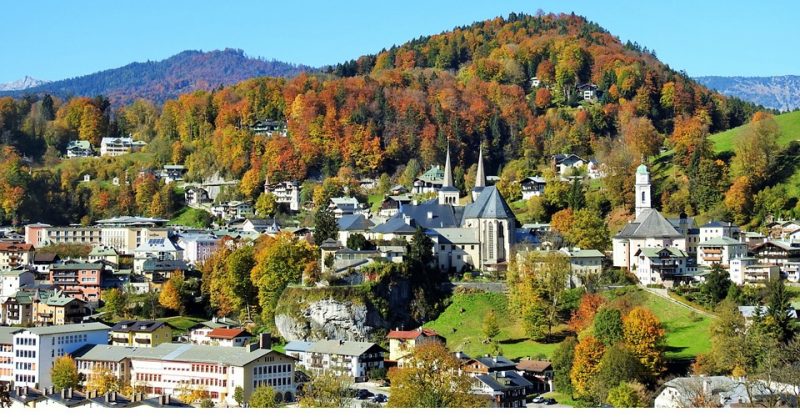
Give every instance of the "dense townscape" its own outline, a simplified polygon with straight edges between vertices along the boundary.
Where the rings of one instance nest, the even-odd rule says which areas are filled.
[[[45,91],[0,98],[0,404],[12,408],[360,407],[797,407],[800,396],[800,173],[794,173],[798,156],[796,112],[782,114],[711,91],[658,61],[654,51],[620,40],[581,16],[538,13],[479,22],[326,68],[290,67],[292,78],[253,78],[234,85],[185,93],[173,99],[121,98],[58,97]]]

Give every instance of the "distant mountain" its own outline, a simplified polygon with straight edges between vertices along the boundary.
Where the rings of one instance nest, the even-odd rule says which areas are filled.
[[[188,50],[161,61],[135,62],[119,68],[107,70],[88,75],[32,86],[22,90],[0,89],[0,95],[20,96],[27,93],[49,93],[60,97],[105,95],[114,105],[125,104],[137,98],[144,98],[160,103],[185,93],[200,89],[209,90],[221,85],[230,85],[249,78],[265,76],[291,77],[305,71],[314,71],[311,67],[286,63],[280,61],[259,59],[246,56],[241,49],[226,49],[207,52]]]
[[[724,94],[732,96],[774,109],[784,111],[800,109],[800,76],[789,75],[785,76],[761,77],[728,77],[714,76],[694,77],[697,81]]]
[[[14,91],[23,90],[39,86],[48,82],[49,81],[38,80],[26,75],[24,78],[12,82],[6,83],[0,83],[0,91]]]

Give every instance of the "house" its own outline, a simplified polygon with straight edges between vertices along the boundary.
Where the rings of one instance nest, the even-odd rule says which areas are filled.
[[[68,296],[59,290],[47,291],[37,290],[33,292],[32,314],[33,324],[37,326],[45,326],[62,325],[81,322],[87,311],[87,305],[86,301]]]
[[[800,242],[777,240],[769,240],[752,248],[751,251],[756,259],[761,263],[782,266],[792,263],[796,263],[800,262]]]
[[[551,157],[552,166],[562,179],[583,175],[581,173],[583,167],[587,165],[587,161],[575,154],[556,154]]]
[[[574,286],[583,286],[586,279],[592,277],[599,278],[603,270],[603,263],[605,256],[602,252],[593,249],[589,250],[582,250],[578,248],[571,249],[567,248],[563,248],[560,250],[569,256],[571,272],[571,284]]]
[[[100,300],[101,286],[106,273],[101,263],[91,263],[67,262],[65,263],[52,265],[50,270],[49,283],[62,291],[66,295],[80,299],[87,302],[91,306],[97,306]]]
[[[227,328],[219,327],[210,331],[207,335],[209,341],[208,345],[217,346],[240,347],[245,346],[252,336],[249,332],[241,328]]]
[[[727,236],[720,236],[711,238],[704,240],[702,236],[702,227],[701,229],[701,241],[698,246],[697,261],[697,265],[708,266],[719,265],[727,269],[732,259],[746,257],[747,255],[747,244]]]
[[[33,245],[25,243],[5,242],[0,241],[0,270],[10,270],[20,267],[32,265],[35,249]]]
[[[214,216],[226,220],[243,219],[251,217],[255,214],[254,207],[251,202],[241,201],[230,201],[226,203],[215,204],[211,207],[211,211]]]
[[[183,249],[173,243],[171,239],[167,238],[151,238],[146,240],[137,247],[134,252],[134,272],[143,274],[145,261],[150,260],[166,261],[179,260],[183,260]]]
[[[433,330],[420,327],[414,330],[410,330],[406,331],[397,329],[391,331],[386,335],[389,340],[389,360],[395,362],[411,353],[415,347],[428,343],[433,343],[446,344],[446,339]]]
[[[117,323],[110,329],[111,344],[115,346],[140,347],[153,347],[162,343],[166,343],[172,341],[172,332],[171,328],[161,321],[147,320],[138,321],[132,320],[125,320]]]
[[[766,307],[762,306],[739,306],[738,309],[740,313],[747,323],[751,323],[753,319],[758,315],[763,317],[767,315],[768,311]],[[793,307],[789,307],[787,311],[787,315],[792,319],[797,320],[798,318],[797,310]]]
[[[546,184],[546,180],[542,177],[536,176],[531,177],[527,177],[520,181],[520,183],[522,194],[522,200],[528,200],[533,197],[543,195],[545,188]]]
[[[412,200],[410,196],[403,194],[405,195],[392,195],[386,196],[380,206],[378,214],[382,217],[390,217],[396,215],[399,211],[402,206],[406,204],[410,204]]]
[[[183,181],[183,177],[188,171],[184,165],[172,165],[168,164],[163,166],[162,170],[157,175],[162,179],[168,184],[172,182],[179,181]]]
[[[139,151],[147,144],[144,142],[135,140],[129,137],[118,138],[110,137],[103,137],[101,140],[100,156],[117,156]]]
[[[80,140],[76,141],[70,141],[67,146],[66,151],[66,158],[88,157],[94,155],[94,151],[92,147],[90,142],[86,140]]]
[[[526,393],[532,390],[532,383],[527,380],[514,370],[507,371],[499,371],[476,375],[473,378],[473,392],[482,395],[488,396],[490,400],[489,403],[491,407],[500,408],[522,408],[526,407]]]
[[[735,258],[730,260],[728,269],[731,281],[738,285],[742,285],[746,283],[763,283],[773,279],[777,279],[781,277],[781,271],[780,267],[776,265],[764,264],[758,263],[758,259],[751,257]]]
[[[437,193],[442,186],[445,174],[441,167],[437,165],[433,166],[427,171],[413,181],[412,193],[415,194]]]
[[[531,89],[535,89],[539,87],[541,85],[541,81],[537,76],[536,78],[535,76],[530,78],[530,83]]]
[[[732,239],[739,240],[740,230],[738,226],[730,222],[712,221],[700,226],[700,243],[716,238],[726,237]]]
[[[789,399],[793,398],[796,407],[797,387],[786,384],[758,380],[754,381],[748,381],[744,378],[734,378],[727,376],[693,376],[676,378],[666,382],[659,391],[654,401],[654,408],[694,408],[721,407],[725,408],[738,407],[778,395],[784,395]]]
[[[374,369],[383,369],[385,349],[374,343],[337,340],[324,340],[315,342],[303,342],[293,341],[288,343],[285,348],[286,354],[298,359],[305,369],[313,373],[319,373],[328,371],[340,376],[347,376],[357,382],[363,382],[368,380],[370,372]]]
[[[355,214],[360,213],[361,209],[361,205],[355,197],[334,197],[330,199],[329,207],[332,211],[337,219],[341,218],[342,216]]]
[[[300,210],[300,196],[301,186],[295,181],[285,181],[274,184],[270,184],[267,179],[264,185],[264,192],[273,195],[277,203],[288,206],[289,210],[293,212],[296,212]]]
[[[376,225],[362,214],[352,214],[350,215],[343,215],[337,220],[338,226],[338,240],[342,245],[346,245],[349,237],[354,234],[361,234],[367,237],[371,228]]]
[[[544,393],[554,391],[554,370],[550,361],[525,359],[520,361],[517,365],[516,369],[520,372],[522,376],[532,383],[532,389],[534,393]]]
[[[54,359],[60,356],[72,353],[81,347],[88,344],[108,344],[109,327],[100,323],[84,323],[82,324],[69,324],[58,326],[35,327],[31,328],[20,328],[13,335],[13,352],[15,360],[14,379],[14,386],[45,387],[52,385],[50,373]]]
[[[181,259],[169,259],[161,260],[154,258],[148,258],[143,262],[141,274],[147,279],[149,283],[153,284],[160,289],[160,285],[169,280],[174,274],[188,270],[189,268],[185,261]]]
[[[33,269],[37,275],[44,277],[49,276],[50,267],[52,264],[60,262],[60,258],[56,253],[35,252],[32,265]]]
[[[287,132],[286,123],[282,121],[270,119],[265,119],[263,120],[257,121],[250,126],[250,130],[257,135],[262,135],[270,137],[273,135],[287,136]]]
[[[371,229],[372,237],[376,240],[381,240],[388,241],[396,239],[401,239],[409,241],[416,231],[416,227],[417,225],[413,218],[400,212],[383,223],[377,225]]]
[[[407,188],[402,185],[396,185],[392,187],[391,187],[389,191],[389,194],[393,196],[397,196],[401,195],[406,194],[409,192]]]
[[[19,269],[19,270],[0,271],[0,298],[11,296],[15,294],[22,289],[34,286],[35,282],[35,274],[28,270]]]
[[[646,247],[638,250],[635,255],[636,259],[636,270],[635,274],[642,284],[646,285],[651,284],[661,284],[669,286],[673,286],[677,282],[687,279],[686,274],[686,268],[688,257],[687,253],[680,249],[671,247],[665,248],[652,248]]]
[[[594,84],[590,83],[586,83],[576,86],[577,90],[581,99],[588,101],[595,101],[598,97],[598,86]]]
[[[799,230],[800,230],[800,221],[793,220],[789,221],[777,221],[768,223],[766,227],[769,231],[769,237],[775,239],[785,239],[792,234]]]
[[[225,328],[227,329],[239,327],[241,325],[238,321],[224,317],[221,318],[213,317],[212,320],[200,323],[193,326],[189,329],[189,343],[209,345],[212,341],[208,336],[211,331],[217,328]]]
[[[462,353],[458,353],[457,356],[462,362],[461,370],[471,376],[493,373],[492,372],[517,370],[516,369],[517,364],[503,356],[492,356],[487,354],[476,358],[472,358]]]
[[[209,196],[209,192],[205,189],[201,187],[195,186],[189,186],[184,188],[184,198],[187,205],[192,206],[197,206],[201,204],[211,203],[213,200]]]
[[[28,291],[19,291],[12,295],[4,297],[4,299],[0,299],[0,324],[11,326],[27,326],[33,324],[33,294]]]

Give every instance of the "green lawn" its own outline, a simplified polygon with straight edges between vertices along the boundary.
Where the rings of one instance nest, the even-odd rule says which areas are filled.
[[[640,289],[632,289],[626,294],[619,297],[615,297],[610,293],[605,294],[608,298],[623,298],[616,302],[625,302],[631,305],[642,305],[649,309],[660,319],[666,330],[666,338],[667,350],[665,355],[667,359],[690,359],[701,353],[708,352],[711,347],[709,336],[709,328],[713,319],[698,314],[686,308]]]
[[[162,318],[157,320],[162,321],[170,325],[173,329],[173,335],[179,335],[187,333],[188,329],[196,324],[201,323],[208,320],[203,318],[184,316],[174,316],[176,317]]]
[[[368,204],[371,209],[371,211],[376,212],[380,211],[380,206],[383,201],[384,195],[379,193],[375,194],[372,194],[368,196]]]
[[[462,351],[471,356],[478,356],[490,353],[490,345],[482,343],[482,323],[485,316],[490,310],[494,309],[501,329],[498,338],[503,355],[512,359],[543,356],[549,357],[556,347],[557,343],[547,344],[534,342],[527,339],[522,328],[509,314],[507,310],[507,299],[505,295],[494,293],[478,293],[474,294],[456,294],[452,296],[452,302],[448,307],[436,320],[426,323],[425,327],[433,328],[439,333],[447,338],[449,349],[453,351]]]
[[[195,228],[203,228],[208,227],[211,223],[212,218],[211,214],[203,210],[189,207],[185,207],[176,213],[176,215],[169,221],[168,225],[178,225]]]
[[[558,343],[540,343],[529,340],[525,335],[521,325],[510,316],[507,310],[507,299],[505,295],[494,293],[476,293],[474,294],[454,294],[450,306],[435,320],[425,323],[425,327],[432,328],[447,338],[448,348],[453,351],[463,351],[469,355],[476,356],[491,353],[491,345],[483,343],[482,328],[483,317],[493,308],[497,316],[501,329],[498,338],[503,355],[512,359],[528,357],[550,357]],[[662,322],[666,330],[666,358],[679,360],[693,358],[698,354],[710,351],[709,329],[711,318],[699,315],[686,308],[639,289],[631,287],[626,294],[618,295],[611,293],[604,294],[608,298],[630,306],[643,305],[652,311]],[[563,327],[555,331],[566,331]]]
[[[781,145],[785,145],[794,140],[800,139],[800,111],[796,111],[775,116],[775,120],[781,129],[781,135],[778,140]],[[714,148],[716,152],[733,151],[734,144],[736,137],[745,129],[745,125],[736,128],[717,133],[708,138],[715,144]]]

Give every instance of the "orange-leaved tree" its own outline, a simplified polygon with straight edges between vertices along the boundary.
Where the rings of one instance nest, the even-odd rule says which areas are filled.
[[[570,377],[575,393],[578,397],[584,397],[588,395],[592,379],[597,372],[602,358],[605,351],[605,346],[593,336],[586,336],[575,346],[574,357]]]
[[[623,341],[626,347],[638,357],[645,369],[654,375],[659,374],[663,369],[663,347],[665,331],[659,319],[649,310],[640,306],[631,310],[623,320]]]
[[[581,298],[578,309],[574,311],[568,323],[569,328],[576,333],[579,333],[591,324],[597,311],[601,308],[606,301],[604,297],[598,294],[590,293],[586,293]]]

